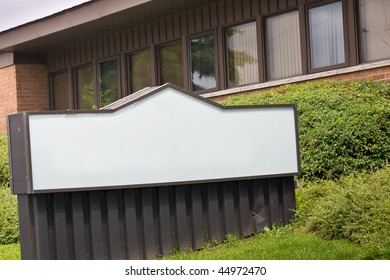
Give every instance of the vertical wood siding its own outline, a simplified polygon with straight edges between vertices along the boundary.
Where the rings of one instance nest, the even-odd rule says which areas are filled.
[[[117,55],[121,53],[126,53],[135,50],[177,39],[183,36],[204,32],[214,29],[219,26],[243,22],[247,20],[254,19],[259,15],[264,15],[290,8],[297,8],[298,3],[306,0],[226,0],[213,3],[208,5],[164,18],[125,30],[119,30],[115,33],[106,35],[84,43],[72,46],[67,46],[62,49],[51,52],[48,56],[49,64],[49,71],[56,71],[64,69],[70,66],[74,66],[94,61],[94,60]]]
[[[18,195],[21,234],[20,238],[22,259],[152,259],[172,253],[176,249],[184,250],[202,248],[208,240],[223,241],[227,233],[239,236],[248,236],[262,231],[265,226],[283,225],[289,222],[295,208],[295,189],[293,177],[275,178],[176,186],[142,188],[137,189],[101,190],[97,191],[23,195]]]

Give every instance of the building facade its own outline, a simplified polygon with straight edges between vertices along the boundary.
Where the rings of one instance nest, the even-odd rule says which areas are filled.
[[[6,132],[6,116],[21,111],[97,109],[146,87],[159,85],[169,82],[205,97],[216,100],[225,96],[292,83],[318,79],[357,80],[390,80],[390,0],[203,0],[184,1],[174,0],[125,0],[119,1],[95,0],[45,18],[0,33],[0,132]]]

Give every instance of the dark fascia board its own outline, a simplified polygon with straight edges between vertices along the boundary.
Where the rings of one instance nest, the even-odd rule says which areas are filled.
[[[99,0],[95,1],[91,1],[44,18],[31,22],[0,32],[0,52],[5,51],[12,51],[12,47],[32,40],[46,36],[93,21],[98,20],[102,18],[116,13],[151,1],[152,0],[122,0],[118,1],[106,0]]]

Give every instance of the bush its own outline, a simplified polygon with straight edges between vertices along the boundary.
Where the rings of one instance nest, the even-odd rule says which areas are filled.
[[[230,97],[223,101],[222,105],[290,104],[297,104],[298,110],[299,134],[302,176],[305,180],[326,179],[332,179],[361,170],[376,170],[383,167],[390,158],[390,88],[386,82],[341,82],[321,81],[308,83],[301,85],[287,85],[264,92]]]
[[[8,156],[7,139],[6,135],[0,135],[0,186],[9,186],[9,178],[10,174],[8,160]]]
[[[343,177],[336,181],[331,181],[311,182],[304,186],[297,189],[297,208],[294,223],[295,226],[306,231],[313,232],[325,239],[345,239],[350,241],[367,247],[369,253],[368,257],[373,258],[390,258],[390,165],[374,173],[363,172],[359,174],[352,174],[346,177]]]
[[[0,135],[0,244],[8,244],[17,242],[19,239],[19,228],[18,219],[17,200],[16,196],[12,195],[9,186],[9,178],[10,174],[8,161],[7,135]]]
[[[19,239],[19,228],[18,219],[17,200],[16,196],[12,195],[10,191],[9,187],[4,186],[0,186],[0,244],[9,244],[17,242]]]

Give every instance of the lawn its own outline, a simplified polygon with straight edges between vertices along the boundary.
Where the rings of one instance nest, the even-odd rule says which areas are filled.
[[[204,249],[196,251],[180,252],[163,259],[190,260],[286,260],[353,260],[365,258],[365,250],[360,246],[344,240],[324,240],[313,234],[294,231],[290,227],[280,228],[281,229],[266,230],[266,232],[247,238],[239,238],[232,236],[228,236],[226,243],[217,245],[210,243]]]
[[[334,240],[328,241],[320,238],[313,234],[297,232],[288,227],[284,228],[269,230],[263,233],[246,238],[239,238],[232,236],[228,236],[226,242],[222,244],[217,244],[209,242],[203,250],[183,252],[179,252],[165,258],[167,260],[265,260],[353,260],[365,258],[365,250],[360,246],[344,240]],[[20,250],[19,243],[14,244],[0,245],[0,260],[16,260],[20,259]]]

